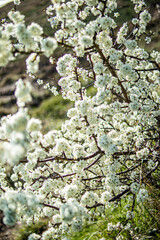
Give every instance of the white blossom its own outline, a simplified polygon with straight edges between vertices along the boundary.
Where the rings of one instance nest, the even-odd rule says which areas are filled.
[[[4,67],[11,61],[26,55],[26,73],[47,91],[55,95],[60,94],[64,100],[70,101],[69,108],[66,114],[66,119],[58,129],[44,130],[42,122],[29,115],[29,110],[25,107],[32,99],[31,84],[25,80],[19,79],[16,83],[15,95],[18,107],[17,112],[1,118],[0,129],[0,207],[4,215],[4,223],[12,226],[18,221],[22,223],[31,224],[42,218],[49,218],[47,229],[40,234],[30,233],[28,240],[40,239],[45,240],[66,238],[66,233],[81,231],[84,220],[93,221],[107,211],[111,211],[122,209],[122,215],[128,220],[134,219],[133,208],[136,199],[135,208],[147,199],[149,195],[144,178],[159,168],[159,154],[158,145],[159,127],[160,79],[159,70],[160,56],[159,52],[154,50],[150,53],[144,50],[140,41],[150,42],[151,38],[146,35],[147,24],[151,20],[151,16],[145,8],[144,0],[132,0],[137,18],[130,19],[131,24],[125,23],[121,24],[117,18],[119,14],[116,9],[118,1],[114,0],[103,1],[93,0],[52,0],[52,5],[48,6],[46,10],[48,22],[53,30],[49,37],[40,24],[34,22],[26,25],[24,16],[19,11],[11,10],[8,14],[8,19],[3,19],[0,28],[0,66]],[[42,54],[48,59],[48,64],[52,64],[53,71],[57,71],[56,78],[58,87],[40,77],[39,65]],[[113,223],[109,215],[107,231],[118,231],[117,239],[123,239],[124,230],[133,235],[130,225],[122,226],[121,222]],[[14,4],[19,5],[20,0],[14,0]],[[120,202],[124,204],[119,208]]]

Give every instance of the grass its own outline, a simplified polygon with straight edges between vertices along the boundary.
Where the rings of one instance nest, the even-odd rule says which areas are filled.
[[[76,233],[72,233],[72,234],[68,236],[70,240],[98,240],[102,238],[109,240],[115,240],[117,236],[122,235],[123,237],[122,239],[128,240],[137,239],[142,240],[149,239],[156,240],[160,239],[160,234],[159,229],[160,226],[158,222],[157,215],[158,217],[158,212],[151,213],[151,209],[147,208],[148,204],[149,204],[147,200],[144,204],[140,203],[140,204],[136,203],[135,212],[134,210],[135,217],[131,220],[127,220],[126,217],[126,212],[125,208],[126,204],[124,200],[122,200],[120,205],[113,211],[112,212],[108,211],[106,211],[106,217],[98,217],[96,218],[94,223],[92,224],[86,223],[82,231]],[[125,226],[122,230],[119,224],[114,230],[110,231],[108,229],[108,223],[110,223],[111,222],[116,225],[117,223],[121,223]],[[133,234],[130,233],[132,232]]]
[[[53,129],[51,128],[58,129],[59,129],[62,123],[66,118],[67,120],[67,110],[74,105],[73,104],[73,103],[68,100],[63,99],[61,95],[57,95],[59,96],[53,96],[43,101],[38,108],[33,108],[30,113],[32,117],[39,118],[41,121],[42,119],[43,127],[43,131],[46,132],[49,130]]]
[[[117,207],[113,211],[111,207],[105,211],[105,216],[100,216],[96,218],[92,224],[86,223],[82,231],[76,233],[72,233],[69,237],[70,240],[98,240],[102,238],[109,240],[115,240],[117,235],[121,234],[125,240],[133,240],[131,239],[145,240],[149,239],[154,240],[160,240],[160,197],[159,199],[160,193],[160,182],[158,169],[146,183],[148,192],[149,193],[149,197],[144,203],[135,201],[134,218],[129,220],[126,219],[126,211],[127,213],[126,205],[129,203],[127,199],[121,199],[121,203],[115,203]],[[120,228],[108,232],[108,223],[116,224],[119,222],[125,224],[125,223],[130,224],[128,229],[123,229],[121,232]],[[133,234],[131,235],[130,229]],[[152,180],[152,183],[149,182]]]
[[[28,240],[29,235],[33,233],[40,234],[47,229],[47,227],[48,221],[44,219],[41,219],[39,222],[31,225],[24,225],[22,226],[18,229],[15,237],[14,240]]]
[[[121,203],[114,203],[115,208],[109,207],[105,210],[105,214],[102,216],[98,216],[90,221],[89,220],[84,223],[83,229],[79,232],[72,232],[67,234],[68,240],[98,240],[102,239],[111,240],[116,240],[116,237],[122,235],[124,240],[132,240],[136,239],[141,240],[145,240],[149,239],[154,240],[160,240],[160,224],[159,211],[153,206],[155,199],[150,190],[150,198],[143,203],[135,203],[134,218],[127,220],[126,215],[127,210],[126,205],[130,202],[126,199],[121,199]],[[37,223],[29,226],[25,225],[20,228],[14,240],[27,240],[29,235],[32,233],[42,234],[41,233],[46,230],[47,226],[47,220],[41,220]],[[108,229],[108,223],[112,222],[112,224],[118,226],[111,230]],[[120,224],[123,224],[123,229]]]

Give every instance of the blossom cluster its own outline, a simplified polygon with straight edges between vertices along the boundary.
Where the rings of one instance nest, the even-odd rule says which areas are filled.
[[[134,208],[135,202],[140,203],[146,200],[149,195],[145,186],[145,180],[160,166],[159,149],[160,119],[160,111],[159,107],[160,101],[160,54],[157,50],[149,53],[140,46],[139,42],[146,30],[147,24],[151,20],[151,16],[145,8],[144,0],[131,0],[135,10],[135,17],[130,25],[126,22],[120,28],[117,22],[117,13],[113,18],[113,13],[117,7],[117,0],[100,1],[96,0],[52,0],[52,4],[46,9],[48,20],[54,33],[53,37],[45,36],[43,28],[35,22],[26,27],[24,15],[17,11],[8,12],[9,22],[3,23],[0,29],[0,66],[5,66],[8,62],[25,53],[29,55],[26,60],[26,70],[33,77],[38,76],[40,56],[44,55],[49,58],[52,64],[55,50],[59,45],[65,47],[68,51],[55,62],[59,79],[58,83],[63,98],[74,102],[74,106],[68,110],[67,115],[68,119],[63,123],[60,130],[53,129],[44,134],[41,130],[41,120],[30,118],[25,106],[31,99],[31,86],[20,79],[16,84],[15,94],[19,111],[11,116],[3,117],[1,121],[0,131],[1,167],[0,178],[1,182],[0,189],[0,206],[6,215],[4,220],[5,224],[14,224],[16,219],[30,224],[33,220],[37,221],[41,218],[46,217],[50,219],[47,230],[43,232],[41,236],[33,233],[29,236],[28,240],[39,239],[45,240],[57,239],[59,235],[64,236],[71,231],[81,231],[84,220],[99,214],[104,214],[106,209],[114,207],[114,201],[119,202],[124,198],[131,198],[127,215],[127,219],[134,217]],[[22,215],[16,193],[12,195],[12,201],[16,203],[10,205],[10,195],[13,190],[25,198],[20,201],[21,205],[30,207],[30,215]],[[41,207],[37,208],[29,204],[25,194],[33,194],[40,197]],[[10,186],[6,176],[7,165],[11,165],[12,169],[10,178],[15,188]],[[113,223],[108,223],[108,231],[112,231]],[[89,88],[94,89],[94,94],[90,94]],[[38,80],[39,84],[43,84],[43,80]]]
[[[28,217],[32,215],[34,215],[33,214],[37,208],[41,206],[38,200],[38,198],[36,199],[34,195],[30,194],[27,194],[23,192],[17,192],[12,190],[12,191],[10,190],[3,195],[0,200],[0,209],[3,210],[4,215],[5,215],[3,220],[6,225],[12,226],[16,223],[17,219],[17,215],[20,218],[25,215]],[[25,209],[24,207],[25,204]]]

